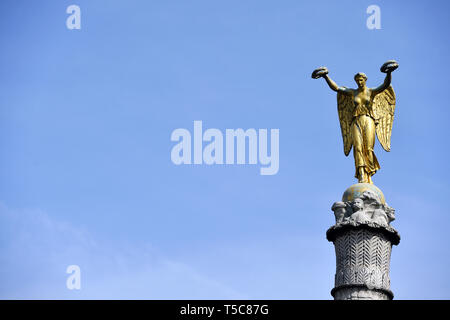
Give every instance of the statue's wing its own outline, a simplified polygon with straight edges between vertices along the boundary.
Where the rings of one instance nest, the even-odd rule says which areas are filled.
[[[394,118],[395,104],[395,94],[392,86],[390,86],[382,92],[376,95],[373,102],[373,110],[376,123],[376,132],[378,139],[384,150],[390,152],[390,144],[392,128]]]
[[[352,138],[351,129],[351,124],[353,116],[354,108],[353,100],[351,95],[345,94],[339,91],[337,95],[338,111],[340,124],[343,141],[344,147],[344,152],[347,157],[352,147],[353,142]]]

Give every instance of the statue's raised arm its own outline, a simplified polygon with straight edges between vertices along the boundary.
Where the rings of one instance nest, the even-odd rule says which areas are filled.
[[[372,89],[373,96],[374,95],[376,95],[382,92],[388,88],[389,88],[392,79],[391,74],[394,70],[398,68],[398,63],[394,60],[389,60],[382,65],[380,69],[381,72],[386,73],[386,76],[384,81],[381,85],[377,87]]]
[[[352,89],[347,88],[338,86],[328,75],[328,69],[325,67],[320,67],[313,71],[313,72],[311,76],[312,78],[317,79],[321,77],[323,77],[326,81],[328,85],[333,91],[338,92],[345,94],[350,94],[352,93]]]

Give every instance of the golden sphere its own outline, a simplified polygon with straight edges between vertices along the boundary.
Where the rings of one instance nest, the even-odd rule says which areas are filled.
[[[342,197],[342,201],[346,202],[347,201],[351,201],[361,196],[363,192],[368,190],[372,192],[378,196],[382,204],[385,204],[385,199],[384,195],[380,189],[374,185],[373,184],[365,183],[357,183],[347,188]]]

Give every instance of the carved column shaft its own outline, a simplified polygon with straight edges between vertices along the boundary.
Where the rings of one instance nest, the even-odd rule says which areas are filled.
[[[383,300],[389,300],[393,298],[393,294],[390,288],[390,279],[389,275],[391,251],[392,245],[391,239],[379,230],[364,226],[349,226],[348,227],[337,231],[332,235],[336,253],[336,264],[335,287],[331,292],[333,296],[336,300],[372,299]]]
[[[365,191],[351,201],[335,203],[332,208],[336,217],[336,224],[327,230],[327,239],[335,244],[336,262],[335,287],[330,291],[335,300],[392,300],[394,295],[390,289],[390,262],[392,246],[399,243],[400,237],[397,231],[388,224],[394,219],[394,210],[380,201],[380,197],[369,191]]]

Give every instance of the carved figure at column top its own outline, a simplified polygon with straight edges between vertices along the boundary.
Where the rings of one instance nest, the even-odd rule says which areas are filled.
[[[336,224],[345,224],[352,222],[358,225],[362,224],[377,225],[381,227],[389,227],[390,223],[395,219],[395,210],[387,205],[386,203],[382,203],[378,195],[369,190],[365,190],[359,197],[349,201],[343,201],[335,202],[332,207],[332,211],[334,212],[336,220]]]

